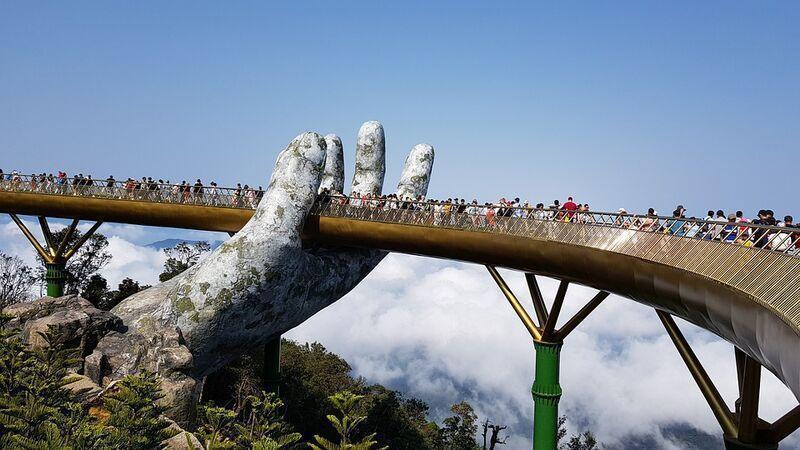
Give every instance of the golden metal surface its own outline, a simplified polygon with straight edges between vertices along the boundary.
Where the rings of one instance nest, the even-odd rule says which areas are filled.
[[[79,219],[74,218],[71,223],[68,227],[66,232],[63,237],[54,255],[54,259],[64,260],[67,258],[61,258],[67,250],[67,246],[71,238],[75,232],[79,223]]]
[[[542,334],[534,322],[498,272],[495,267],[488,265],[486,267],[492,277],[499,287],[501,291],[505,296],[520,319],[535,341],[542,341]]]
[[[598,293],[571,318],[556,332],[557,340],[563,340],[585,319],[608,297],[609,293],[610,292],[602,291]]]
[[[569,285],[569,281],[561,279],[556,296],[549,312],[548,319],[543,328],[542,334],[547,341],[554,342],[556,337],[554,332],[556,327],[567,291]]]
[[[669,314],[665,312],[657,310],[657,313],[669,335],[686,365],[716,417],[726,436],[737,438],[738,433],[737,426],[731,413],[720,394],[684,337],[677,325]]]
[[[532,299],[537,317],[540,324],[546,323],[548,315],[547,309],[537,280],[535,274],[530,273],[526,273],[525,276]]]
[[[52,256],[44,248],[38,241],[36,238],[25,225],[17,216],[16,214],[10,214],[10,216],[15,223],[22,232],[24,236],[28,239],[42,259],[46,262],[52,262]]]
[[[746,443],[755,442],[758,423],[759,421],[758,412],[761,377],[761,365],[756,361],[745,355],[738,357],[741,352],[737,349],[737,363],[741,360],[740,402],[740,406],[738,414],[738,433],[737,438],[741,441]]]
[[[73,247],[68,250],[63,254],[63,258],[66,260],[70,259],[74,254],[77,251],[82,247],[85,243],[97,230],[101,226],[103,222],[98,221],[85,233],[81,237],[75,244]]]
[[[41,216],[38,218],[40,225],[45,241],[47,245],[47,249],[51,256],[55,256],[55,245],[53,241],[53,236],[46,218]]]

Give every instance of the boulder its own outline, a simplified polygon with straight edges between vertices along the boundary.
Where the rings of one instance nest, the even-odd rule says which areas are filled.
[[[140,333],[132,332],[123,333],[115,331],[109,332],[99,343],[92,354],[85,359],[83,372],[95,382],[103,386],[114,380],[120,379],[127,375],[139,373],[144,370],[157,373],[159,377],[161,393],[165,396],[158,402],[170,409],[165,413],[178,423],[184,425],[193,423],[195,416],[195,407],[200,395],[202,383],[188,374],[193,367],[193,358],[178,328],[165,328],[161,333],[146,337]]]
[[[165,418],[171,425],[167,428],[177,434],[172,437],[161,442],[164,448],[176,450],[189,450],[193,448],[197,450],[204,448],[195,435],[186,431],[175,422],[168,418]],[[191,440],[191,447],[187,442]]]
[[[14,317],[7,326],[13,328],[20,329],[23,340],[28,345],[35,348],[44,346],[45,342],[39,334],[53,328],[55,332],[56,342],[79,350],[81,358],[89,355],[102,337],[111,330],[118,329],[122,324],[122,320],[110,312],[101,310],[95,307],[87,300],[75,295],[69,295],[56,298],[47,297],[28,303],[17,303],[4,308],[2,312]]]
[[[71,374],[67,376],[71,382],[63,387],[75,394],[80,402],[85,402],[90,401],[98,396],[103,392],[102,388],[88,377],[84,375],[76,374]]]

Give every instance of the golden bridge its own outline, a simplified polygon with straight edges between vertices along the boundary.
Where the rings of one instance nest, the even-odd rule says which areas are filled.
[[[561,389],[558,380],[559,351],[564,340],[611,293],[654,308],[723,430],[727,449],[773,449],[800,425],[800,405],[771,424],[758,417],[761,367],[771,371],[800,399],[800,237],[795,229],[679,218],[593,212],[533,210],[492,218],[455,209],[445,213],[433,203],[406,202],[381,205],[369,200],[354,202],[335,196],[319,198],[305,226],[303,238],[317,243],[365,247],[485,265],[533,339],[536,352],[536,377],[533,387],[536,428],[554,426]],[[86,237],[104,222],[109,222],[235,233],[249,220],[258,200],[257,193],[233,189],[135,185],[116,183],[98,185],[39,183],[36,178],[20,176],[0,181],[0,212],[9,213],[48,265],[48,281],[58,281],[60,268],[76,249],[53,241],[46,218],[71,219],[69,235],[82,219],[96,222]],[[678,316],[723,338],[735,346],[739,397],[733,405],[727,405],[672,317]],[[570,282],[600,290],[574,317],[558,321]],[[533,318],[494,268],[503,267],[524,272],[533,302]],[[536,275],[560,279],[559,289],[549,308],[539,288]],[[18,215],[38,216],[46,244],[40,244]],[[535,448],[555,448],[544,434],[534,436]],[[55,283],[48,295],[60,295]]]

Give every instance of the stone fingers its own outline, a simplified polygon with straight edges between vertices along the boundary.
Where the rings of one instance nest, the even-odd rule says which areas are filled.
[[[330,134],[325,136],[326,150],[326,158],[324,172],[320,188],[320,192],[324,189],[331,193],[344,193],[344,162],[343,147],[341,139],[336,134]]]
[[[415,199],[421,196],[426,196],[434,161],[434,149],[430,144],[416,144],[411,150],[406,159],[403,171],[399,181],[396,193],[399,199]]]
[[[379,122],[371,121],[364,123],[359,130],[356,148],[356,165],[352,185],[352,193],[381,195],[385,172],[385,139],[383,127]]]
[[[247,234],[256,239],[260,238],[269,239],[276,234],[299,236],[307,215],[315,201],[322,177],[326,156],[326,140],[315,132],[306,132],[296,137],[278,157],[269,185],[253,217],[238,234]]]

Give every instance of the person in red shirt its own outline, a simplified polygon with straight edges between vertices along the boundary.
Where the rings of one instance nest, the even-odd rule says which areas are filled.
[[[566,211],[569,218],[569,221],[573,221],[575,218],[575,213],[578,209],[578,205],[574,202],[572,197],[568,197],[568,198],[567,202],[563,204],[562,209]]]

